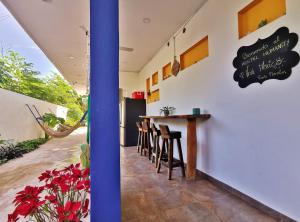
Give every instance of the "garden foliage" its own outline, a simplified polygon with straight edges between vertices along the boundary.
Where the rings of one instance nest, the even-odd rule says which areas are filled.
[[[72,125],[78,121],[83,114],[85,108],[83,104],[83,97],[79,96],[73,88],[60,74],[54,73],[45,76],[40,73],[34,69],[34,65],[32,63],[28,63],[25,58],[16,52],[10,51],[5,55],[0,56],[0,88],[12,91],[52,103],[63,106],[69,109],[67,116],[67,123]]]
[[[24,142],[15,143],[11,141],[6,141],[1,144],[0,145],[0,164],[4,163],[12,159],[13,159],[24,156],[22,155],[29,152],[30,152],[38,148],[38,147],[48,141],[47,140],[46,138],[38,138],[38,139],[23,141]]]
[[[63,118],[59,117],[58,118],[55,114],[51,113],[45,113],[43,116],[43,120],[46,122],[49,127],[53,128],[59,124],[64,124],[65,122],[65,120]]]

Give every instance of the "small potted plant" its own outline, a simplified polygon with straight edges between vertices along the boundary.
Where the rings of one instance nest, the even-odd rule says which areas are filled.
[[[160,114],[162,114],[163,112],[164,116],[169,116],[175,109],[176,108],[172,107],[164,106],[166,107],[162,107],[160,110]]]
[[[262,19],[258,25],[258,28],[260,28],[266,25],[267,25],[268,21],[267,19],[263,19],[263,21]]]

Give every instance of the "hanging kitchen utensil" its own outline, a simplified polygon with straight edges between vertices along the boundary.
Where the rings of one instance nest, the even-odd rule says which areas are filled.
[[[175,36],[173,37],[174,49],[174,59],[172,67],[172,73],[174,76],[178,76],[177,75],[180,70],[180,63],[177,61],[176,56],[176,47],[175,40]]]

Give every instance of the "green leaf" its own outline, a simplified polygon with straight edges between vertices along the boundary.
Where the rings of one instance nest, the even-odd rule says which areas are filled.
[[[86,97],[78,95],[74,89],[60,74],[52,73],[46,76],[41,75],[39,71],[34,69],[34,65],[28,61],[18,53],[13,51],[8,51],[7,55],[0,56],[0,88],[12,91],[52,103],[66,107],[68,111],[66,123],[72,125],[79,121],[87,106],[86,103]],[[49,124],[54,125],[55,121],[62,122],[63,120],[56,119],[54,122],[50,121]]]

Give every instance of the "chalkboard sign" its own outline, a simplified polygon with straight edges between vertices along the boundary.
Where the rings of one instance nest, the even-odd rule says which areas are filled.
[[[298,64],[299,60],[299,54],[292,50],[296,45],[298,41],[298,35],[294,33],[289,33],[289,29],[286,27],[281,27],[273,34],[269,37],[265,39],[260,39],[254,44],[250,46],[244,46],[239,49],[235,58],[232,65],[236,68],[234,75],[234,79],[242,89],[253,83],[257,82],[261,84],[265,81],[271,79],[275,79],[282,80],[286,79],[290,76],[292,72],[292,68]]]

